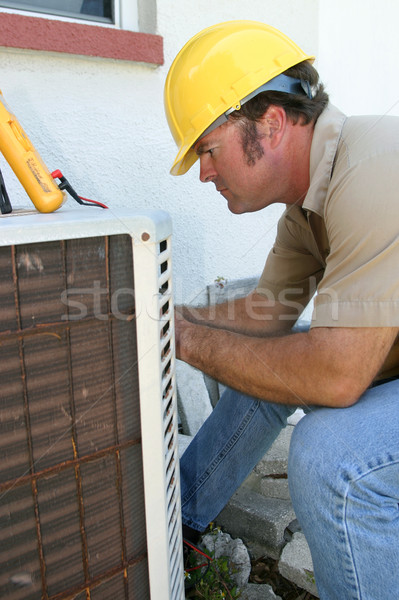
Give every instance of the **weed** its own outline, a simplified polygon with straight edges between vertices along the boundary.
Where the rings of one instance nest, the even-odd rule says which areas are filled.
[[[186,593],[186,599],[190,599],[194,598],[204,600],[236,600],[240,597],[240,593],[231,578],[229,567],[229,561],[228,557],[212,558],[204,563],[203,557],[194,551],[189,556],[186,568],[186,583],[190,586]]]

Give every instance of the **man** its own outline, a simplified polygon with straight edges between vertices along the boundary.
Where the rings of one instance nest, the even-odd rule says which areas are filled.
[[[392,117],[347,117],[331,105],[309,57],[282,33],[262,23],[235,21],[210,27],[190,40],[172,63],[164,89],[167,120],[179,148],[171,173],[184,174],[199,157],[201,182],[213,182],[233,213],[258,211],[276,202],[287,204],[279,223],[277,236],[256,290],[245,299],[207,309],[180,308],[176,315],[176,355],[229,387],[181,459],[183,523],[194,531],[202,531],[218,513],[284,427],[289,415],[300,405],[307,413],[295,428],[291,443],[288,474],[292,501],[312,553],[317,586],[322,599],[395,599],[399,593],[399,286],[397,271],[399,260],[399,119]],[[291,328],[317,287],[310,331],[292,334]]]

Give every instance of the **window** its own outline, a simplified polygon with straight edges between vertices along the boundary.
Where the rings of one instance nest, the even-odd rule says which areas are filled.
[[[70,17],[90,19],[108,22],[113,22],[112,5],[112,0],[63,0],[61,3],[60,0],[5,0],[0,2],[0,5],[5,7],[26,10]]]
[[[131,61],[159,65],[163,65],[163,38],[159,35],[147,32],[156,30],[156,0],[145,0],[145,4],[139,0],[0,0],[0,46],[14,48],[98,57]],[[140,20],[144,31],[139,32],[139,6],[140,8]]]
[[[0,7],[35,13],[42,13],[62,17],[67,17],[117,26],[124,29],[137,30],[137,0],[24,0],[0,0]]]

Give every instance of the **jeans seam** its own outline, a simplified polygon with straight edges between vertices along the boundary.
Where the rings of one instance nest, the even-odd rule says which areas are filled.
[[[389,465],[399,464],[399,459],[392,459],[390,460],[374,466],[356,477],[349,479],[344,498],[343,509],[344,515],[344,519],[343,519],[345,535],[349,552],[347,557],[350,558],[351,568],[351,572],[353,573],[356,586],[356,598],[354,595],[353,600],[362,600],[362,593],[360,588],[359,577],[356,566],[353,549],[351,542],[351,538],[347,524],[347,511],[349,502],[348,498],[349,494],[350,486],[367,476]]]
[[[189,489],[182,500],[182,506],[184,506],[202,486],[218,466],[220,463],[237,442],[251,421],[254,415],[259,408],[260,401],[257,401],[255,405],[251,407],[244,418],[243,418],[239,427],[217,455],[200,478],[197,479],[196,484]]]

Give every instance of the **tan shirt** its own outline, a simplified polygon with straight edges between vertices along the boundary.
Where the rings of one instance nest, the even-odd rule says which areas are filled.
[[[305,307],[316,290],[311,327],[399,327],[399,117],[373,116],[347,117],[331,104],[318,119],[313,136],[310,159],[310,186],[302,207],[289,205],[279,221],[275,244],[268,257],[257,291],[277,300]],[[384,376],[399,372],[399,346],[395,346],[387,362]]]

